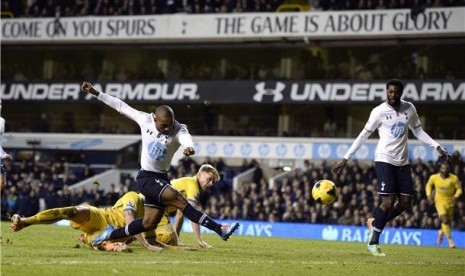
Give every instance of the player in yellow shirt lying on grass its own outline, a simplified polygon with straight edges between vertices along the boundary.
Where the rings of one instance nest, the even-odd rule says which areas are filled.
[[[16,214],[11,217],[11,229],[16,232],[31,225],[40,224],[51,224],[64,219],[70,221],[73,228],[81,231],[80,241],[90,246],[93,239],[105,229],[108,225],[112,225],[116,227],[123,227],[132,221],[137,218],[142,218],[144,214],[144,198],[142,194],[132,192],[128,192],[121,197],[111,208],[98,208],[88,205],[74,206],[44,210],[31,217],[23,218]],[[175,249],[178,244],[177,236],[167,214],[165,214],[156,230],[133,236],[147,249],[153,251],[159,251],[165,249]],[[107,251],[129,251],[126,244],[132,241],[132,238],[121,241],[116,241],[106,242],[95,248],[96,249]]]
[[[431,175],[426,185],[426,194],[429,200],[433,202],[433,195],[432,191],[434,187],[434,201],[437,212],[441,222],[441,227],[438,233],[437,243],[441,246],[445,234],[451,249],[456,247],[451,235],[451,223],[453,219],[454,211],[454,205],[462,193],[462,189],[457,176],[450,173],[450,164],[444,162],[440,167],[439,173]]]
[[[200,192],[209,190],[213,185],[220,178],[217,169],[208,164],[204,164],[199,169],[196,175],[192,177],[184,177],[177,179],[171,181],[171,185],[185,197],[194,208],[198,208],[199,198]],[[178,237],[183,223],[184,216],[182,212],[170,206],[167,207],[167,212],[171,213],[177,210],[175,218],[175,226]],[[200,230],[200,226],[196,222],[191,222],[193,231],[200,247],[205,248],[211,248],[212,246],[205,242],[202,237]]]

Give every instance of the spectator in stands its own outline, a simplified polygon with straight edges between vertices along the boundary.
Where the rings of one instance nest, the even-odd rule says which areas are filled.
[[[71,195],[72,195],[69,191],[64,189],[61,189],[57,191],[56,204],[59,207],[68,206],[72,205]]]
[[[271,1],[193,1],[195,0],[184,1],[136,0],[138,1],[126,0],[117,0],[111,1],[107,0],[87,1],[81,0],[57,1],[53,0],[41,1],[28,1],[28,5],[23,5],[22,1],[3,0],[1,8],[2,12],[9,12],[14,17],[26,16],[35,17],[54,17],[57,15],[56,11],[59,10],[60,16],[85,16],[89,15],[108,16],[161,14],[184,13],[229,13],[252,12],[274,12],[286,1],[281,0]],[[443,0],[411,1],[400,0],[396,1],[374,0],[362,0],[358,1],[348,0],[333,0],[327,1],[311,0],[311,11],[345,10],[366,9],[403,9],[408,8],[412,9],[414,15],[428,7],[441,7],[464,6],[464,1]]]
[[[53,183],[48,183],[48,185],[46,184],[45,183],[46,189],[43,194],[42,198],[44,199],[45,203],[45,207],[49,209],[55,208],[59,206],[57,198],[57,192],[55,191],[55,187]]]
[[[73,205],[80,205],[84,203],[87,203],[87,192],[83,189],[85,188],[81,187],[76,189],[76,192],[73,193],[71,200]]]
[[[336,137],[337,129],[337,125],[333,118],[328,118],[324,124],[323,128],[324,136],[327,137]]]
[[[7,215],[9,214],[10,216],[18,211],[18,195],[16,186],[12,186],[12,187],[5,191],[6,205],[7,209],[6,210]]]
[[[85,164],[83,168],[80,176],[79,177],[81,180],[89,178],[95,175],[95,173],[94,171],[89,164]]]
[[[47,114],[44,112],[42,112],[40,116],[40,119],[37,125],[37,127],[36,129],[38,132],[47,133],[50,131],[50,125],[48,117],[47,119]]]
[[[2,2],[1,0],[1,5],[2,17],[8,18],[19,17],[23,15],[23,12],[22,1],[10,0],[3,0]]]

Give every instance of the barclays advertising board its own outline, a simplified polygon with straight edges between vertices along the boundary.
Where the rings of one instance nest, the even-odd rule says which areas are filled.
[[[252,221],[239,221],[240,226],[236,233],[240,235],[264,237],[293,238],[334,241],[351,242],[366,242],[368,238],[368,231],[367,227],[355,226],[327,225],[303,223],[275,223]],[[437,230],[432,230],[405,228],[392,228],[386,227],[381,236],[380,241],[383,244],[426,246],[436,246]],[[465,232],[461,231],[452,231],[452,235],[456,244],[456,248],[465,248]],[[182,230],[185,232],[192,232],[191,223],[184,223]],[[206,233],[213,233],[205,228],[200,229]],[[232,222],[219,220],[218,222],[224,224]],[[447,246],[447,242],[444,242],[442,246]]]
[[[239,235],[263,237],[290,238],[333,241],[350,242],[367,242],[368,238],[368,231],[366,227],[356,226],[328,225],[304,223],[277,223],[241,220],[239,228],[235,234]],[[436,247],[437,230],[431,230],[408,228],[394,228],[386,227],[383,232],[380,238],[380,243],[384,244],[401,245],[428,246],[432,246]],[[465,248],[465,231],[452,231],[452,235],[457,248]],[[191,223],[185,222],[182,227],[182,232],[192,232]],[[54,224],[62,226],[70,226],[69,220],[64,220]],[[221,224],[227,224],[233,222],[226,220],[215,220]],[[213,233],[211,230],[201,227],[202,233]],[[442,246],[447,248],[447,242],[443,242]],[[173,222],[175,218],[171,218]]]

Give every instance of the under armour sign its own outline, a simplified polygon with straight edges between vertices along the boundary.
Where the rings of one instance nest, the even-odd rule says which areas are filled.
[[[255,87],[256,91],[257,91],[253,97],[254,101],[259,102],[260,102],[264,101],[264,97],[269,97],[271,98],[273,102],[278,102],[283,100],[283,96],[282,92],[283,92],[286,86],[284,83],[280,82],[276,82],[276,84],[275,88],[265,88],[265,82],[260,82],[255,85]]]

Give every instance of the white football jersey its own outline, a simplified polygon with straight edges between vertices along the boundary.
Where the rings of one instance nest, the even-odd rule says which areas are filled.
[[[439,144],[423,131],[417,112],[413,104],[409,102],[401,100],[400,108],[397,111],[386,102],[382,103],[373,109],[368,120],[363,130],[354,142],[344,158],[348,160],[377,128],[380,137],[377,146],[375,156],[375,161],[385,162],[397,166],[402,166],[409,163],[408,152],[408,129],[409,127],[418,139],[432,147],[436,148]]]
[[[7,154],[6,153],[3,149],[1,145],[1,144],[3,140],[3,136],[5,129],[5,122],[4,118],[0,117],[0,158],[4,158]]]
[[[164,135],[157,130],[155,124],[155,115],[152,113],[148,113],[137,110],[131,107],[121,100],[105,93],[99,93],[97,98],[120,113],[126,116],[139,124],[141,131],[142,140],[141,161],[141,167],[143,170],[155,172],[168,172],[173,156],[181,145],[184,149],[193,146],[193,142],[186,125],[180,124],[176,119],[170,135]]]

